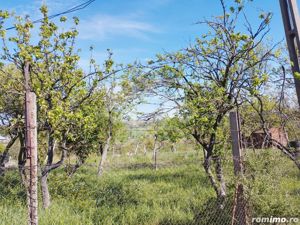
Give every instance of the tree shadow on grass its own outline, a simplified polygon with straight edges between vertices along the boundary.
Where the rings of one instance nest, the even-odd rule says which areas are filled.
[[[195,186],[201,184],[201,187],[206,188],[211,188],[211,187],[207,178],[204,174],[199,174],[199,170],[196,172],[197,174],[191,172],[191,173],[184,172],[184,173],[180,171],[166,171],[166,173],[163,172],[157,173],[154,170],[153,173],[145,172],[146,173],[136,174],[132,174],[127,176],[127,179],[131,181],[139,181],[144,180],[150,182],[154,184],[158,182],[172,183],[176,184],[180,184],[180,186],[190,188],[188,187]]]
[[[145,163],[137,163],[131,164],[127,166],[126,165],[124,169],[134,170],[143,169],[151,169],[153,168],[153,164],[152,163],[148,163],[144,162]]]
[[[123,165],[111,166],[111,168],[123,169],[127,170],[131,170],[148,169],[155,169],[155,165],[151,162],[145,162],[141,163],[137,162],[138,163],[124,163]],[[170,162],[164,162],[162,163],[158,163],[157,166],[158,169],[174,168],[187,164],[182,163],[182,164]]]

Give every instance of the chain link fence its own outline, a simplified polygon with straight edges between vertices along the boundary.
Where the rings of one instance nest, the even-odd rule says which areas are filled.
[[[51,172],[48,178],[49,191],[51,196],[51,207],[46,210],[42,209],[42,194],[39,186],[39,216],[40,224],[129,224],[153,224],[168,225],[175,224],[194,225],[207,224],[212,225],[269,224],[267,223],[257,223],[253,218],[272,216],[289,218],[298,216],[300,202],[299,175],[292,163],[276,149],[243,149],[244,176],[238,177],[234,176],[232,155],[230,147],[221,157],[223,173],[226,183],[226,198],[221,202],[217,198],[203,167],[203,156],[201,151],[195,149],[191,143],[187,142],[178,144],[176,152],[167,145],[159,149],[155,154],[143,146],[127,148],[132,150],[125,153],[121,151],[122,146],[111,151],[104,166],[104,174],[100,177],[96,176],[100,156],[96,154],[91,157],[73,173],[69,173],[70,168],[74,168],[75,158],[70,155],[62,167]],[[16,159],[12,158],[6,163],[5,173],[0,176],[0,211],[1,217],[0,224],[27,224],[26,191],[21,179]],[[214,164],[211,169],[214,173]]]
[[[218,225],[233,224],[253,224],[252,219],[261,216],[284,216],[288,218],[297,216],[292,213],[300,210],[295,196],[299,196],[299,189],[292,186],[300,180],[294,182],[292,176],[297,174],[292,165],[287,166],[287,171],[291,173],[290,190],[283,191],[281,196],[276,195],[276,186],[272,187],[273,183],[277,180],[279,185],[282,181],[276,176],[281,171],[271,171],[277,169],[276,164],[284,159],[286,166],[290,163],[276,149],[260,150],[254,151],[250,149],[245,150],[244,164],[245,168],[244,178],[238,178],[234,176],[232,159],[230,152],[222,157],[224,175],[226,179],[227,193],[226,199],[221,203],[217,199],[202,166],[202,153],[195,151],[180,151],[174,152],[161,149],[157,154],[155,161],[152,153],[141,149],[135,153],[121,154],[117,151],[111,152],[105,165],[105,171],[102,177],[96,177],[99,156],[96,155],[83,165],[72,175],[68,175],[68,170],[72,165],[72,160],[66,162],[64,166],[51,174],[48,181],[52,204],[48,210],[53,213],[48,213],[39,206],[41,224],[68,224],[71,220],[73,224],[194,224],[214,224]],[[0,224],[26,224],[26,192],[19,175],[17,166],[11,163],[7,165],[5,173],[0,177],[0,205],[2,217]],[[64,207],[68,208],[66,217],[72,217],[77,220],[58,219],[60,215],[58,211]],[[292,203],[288,204],[283,200],[276,205],[271,198],[276,198],[289,200],[294,199]],[[266,207],[267,202],[260,202],[271,200],[270,206]],[[40,206],[43,198],[40,193]],[[284,214],[291,210],[291,215]],[[300,179],[296,175],[295,179]],[[264,190],[263,185],[267,185]],[[263,170],[271,170],[267,172]]]

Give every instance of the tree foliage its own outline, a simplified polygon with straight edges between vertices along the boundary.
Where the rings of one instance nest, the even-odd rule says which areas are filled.
[[[198,23],[207,26],[210,30],[199,38],[188,47],[176,52],[157,55],[156,59],[149,61],[147,66],[141,66],[143,70],[139,79],[135,78],[136,82],[149,93],[167,101],[174,106],[172,110],[176,109],[185,125],[185,127],[203,149],[205,154],[204,167],[217,194],[221,199],[225,194],[225,182],[223,178],[220,153],[224,149],[216,149],[217,144],[224,141],[220,135],[220,129],[229,111],[244,103],[245,99],[259,92],[261,87],[268,80],[268,64],[273,58],[273,51],[276,46],[266,43],[266,38],[269,31],[269,23],[272,15],[267,13],[260,17],[261,21],[257,29],[253,29],[244,13],[245,1],[235,1],[229,9],[222,0],[220,1],[224,14]],[[211,170],[211,163],[216,162],[216,177]],[[240,29],[240,23],[245,23],[245,29]]]
[[[99,139],[104,132],[102,128],[106,126],[105,118],[105,89],[101,83],[106,79],[118,71],[112,70],[113,62],[110,53],[102,68],[96,65],[95,60],[91,58],[91,67],[93,71],[86,73],[79,66],[79,51],[76,47],[77,27],[79,22],[78,18],[73,17],[73,27],[66,30],[61,30],[58,25],[48,19],[48,7],[42,6],[40,10],[43,15],[41,23],[37,29],[29,19],[11,15],[7,12],[1,12],[1,37],[3,44],[1,48],[1,77],[5,82],[1,84],[1,109],[2,127],[6,127],[7,132],[17,128],[17,134],[21,144],[19,164],[23,166],[26,155],[24,144],[24,131],[23,103],[25,87],[24,82],[24,67],[27,62],[30,66],[30,89],[37,94],[38,114],[38,128],[39,142],[45,144],[39,145],[39,160],[42,170],[42,185],[43,193],[48,200],[44,198],[44,208],[49,205],[49,194],[47,186],[47,179],[49,172],[61,166],[68,154],[74,153],[83,162],[88,154],[98,148]],[[15,21],[15,32],[7,34],[3,26],[10,15]],[[53,156],[61,151],[61,158],[55,162]],[[38,31],[38,38],[31,35],[34,31]],[[67,18],[63,17],[59,20],[62,23],[66,22]]]

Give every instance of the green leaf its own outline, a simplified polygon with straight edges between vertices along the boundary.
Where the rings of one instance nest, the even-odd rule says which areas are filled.
[[[62,16],[61,18],[60,16],[60,22],[66,22],[67,21],[67,17],[66,16]]]
[[[295,72],[294,75],[294,77],[298,80],[300,80],[300,73],[299,72]]]

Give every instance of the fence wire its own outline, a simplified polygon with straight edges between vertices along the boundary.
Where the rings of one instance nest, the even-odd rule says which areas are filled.
[[[51,196],[51,207],[45,211],[42,207],[43,200],[41,187],[39,187],[39,218],[42,224],[124,224],[137,225],[146,224],[169,225],[173,224],[192,225],[216,225],[267,224],[269,223],[256,223],[253,218],[277,216],[286,218],[297,217],[300,211],[297,198],[300,194],[297,171],[291,162],[276,149],[244,149],[243,165],[244,169],[244,175],[240,177],[234,176],[231,150],[230,148],[221,156],[223,173],[226,183],[226,196],[224,200],[218,200],[203,167],[203,156],[201,151],[195,151],[193,146],[184,142],[180,145],[186,145],[186,149],[179,146],[177,151],[172,150],[169,145],[156,151],[156,161],[153,152],[149,149],[145,151],[144,146],[128,148],[134,150],[123,153],[117,147],[110,152],[104,167],[104,173],[101,177],[97,177],[97,172],[100,156],[96,154],[90,158],[73,173],[69,173],[70,168],[74,168],[75,160],[71,155],[62,167],[51,172],[48,178],[49,192]],[[26,224],[27,212],[25,187],[20,176],[16,160],[12,158],[6,164],[5,171],[0,178],[0,209],[1,219],[0,224]],[[218,181],[213,163],[211,169]],[[41,178],[41,168],[39,168],[39,181]]]

